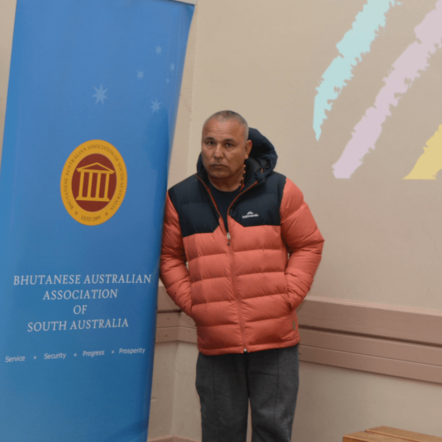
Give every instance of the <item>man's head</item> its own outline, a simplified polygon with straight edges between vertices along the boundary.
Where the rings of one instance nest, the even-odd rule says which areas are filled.
[[[203,127],[202,136],[202,161],[205,168],[213,185],[219,189],[226,191],[235,190],[240,184],[244,170],[244,164],[250,153],[252,147],[252,143],[248,138],[248,126],[246,120],[240,115],[232,111],[221,111],[214,114],[207,119]]]

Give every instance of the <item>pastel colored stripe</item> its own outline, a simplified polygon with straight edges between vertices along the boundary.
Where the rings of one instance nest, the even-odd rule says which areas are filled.
[[[377,36],[379,29],[385,27],[386,19],[386,14],[392,6],[400,3],[396,0],[368,0],[361,11],[357,15],[351,29],[345,34],[343,38],[337,45],[339,54],[328,67],[324,73],[317,89],[317,94],[315,98],[314,109],[313,127],[315,131],[317,141],[320,137],[322,124],[327,117],[326,111],[330,111],[333,105],[333,101],[338,97],[341,91],[353,77],[353,69],[359,62],[364,54],[369,52],[371,44]]]
[[[368,109],[360,121],[355,127],[351,138],[338,161],[333,166],[333,173],[336,178],[349,178],[362,163],[363,159],[368,152],[375,149],[375,145],[381,133],[383,124],[387,117],[391,115],[391,108],[397,106],[400,99],[400,94],[406,93],[413,83],[427,68],[429,64],[429,58],[442,46],[442,0],[438,0],[435,7],[415,29],[416,39],[406,49],[393,64],[389,74],[384,80],[384,85],[379,92],[372,107]]]
[[[424,148],[424,153],[420,156],[412,171],[403,179],[426,180],[435,180],[437,174],[442,168],[442,125],[440,125],[438,129],[432,137],[427,142],[427,144]]]

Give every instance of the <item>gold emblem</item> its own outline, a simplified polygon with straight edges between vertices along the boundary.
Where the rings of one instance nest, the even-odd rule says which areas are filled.
[[[127,186],[127,172],[123,158],[114,146],[104,140],[91,140],[80,145],[71,153],[64,166],[61,179],[61,194],[64,205],[69,214],[77,221],[86,225],[97,225],[107,221],[117,212],[124,198]]]

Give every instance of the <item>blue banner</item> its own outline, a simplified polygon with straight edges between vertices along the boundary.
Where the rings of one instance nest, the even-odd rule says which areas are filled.
[[[163,0],[18,0],[14,33],[0,183],[0,441],[53,442],[146,441],[149,412],[155,331],[159,255],[168,164],[177,110],[188,33],[194,7],[180,2]]]

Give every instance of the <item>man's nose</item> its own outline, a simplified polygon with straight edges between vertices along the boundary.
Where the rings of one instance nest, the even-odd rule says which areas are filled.
[[[214,151],[214,156],[217,158],[222,158],[223,154],[222,146],[219,144],[217,144]]]

